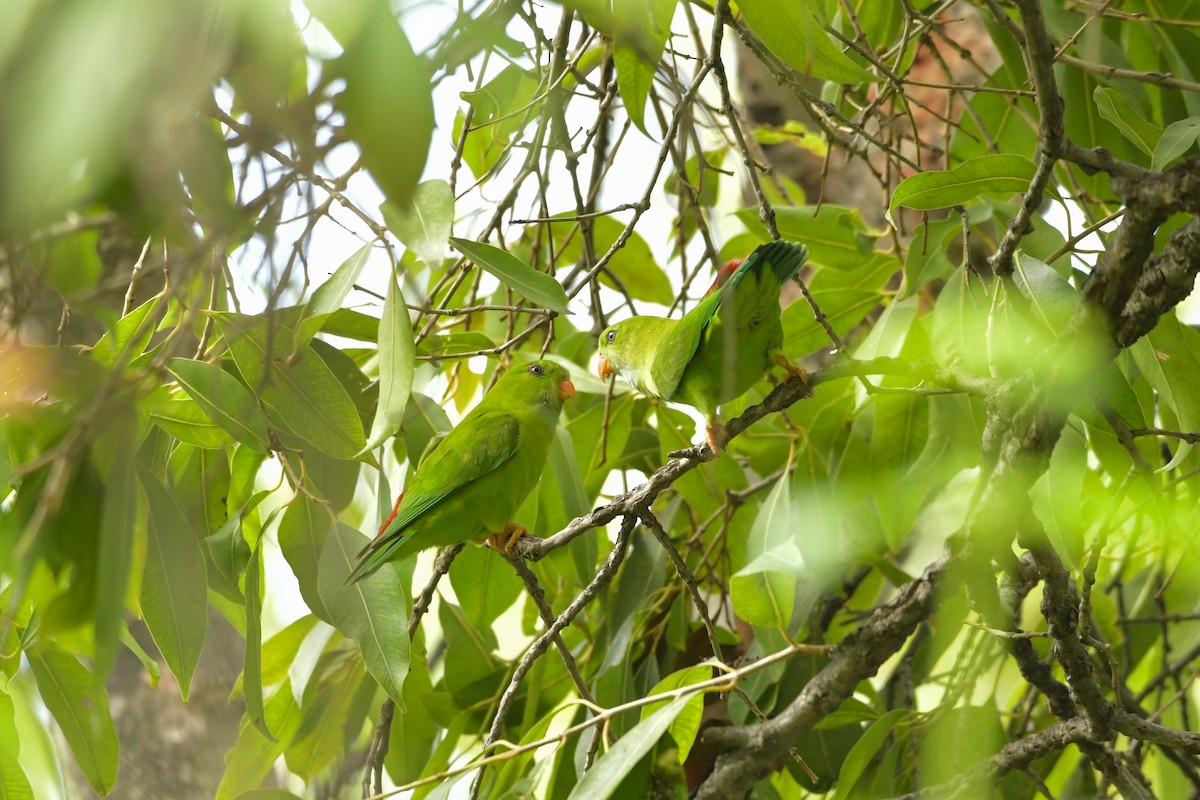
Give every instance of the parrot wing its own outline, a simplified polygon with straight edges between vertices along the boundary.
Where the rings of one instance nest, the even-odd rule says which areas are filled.
[[[389,525],[359,553],[359,562],[347,582],[354,582],[376,570],[392,556],[415,532],[406,530],[441,502],[472,482],[494,471],[514,456],[518,448],[520,429],[519,420],[511,413],[490,411],[464,421],[428,454],[404,492],[403,499]]]
[[[656,346],[656,352],[650,371],[654,394],[667,400],[673,399],[683,374],[699,346],[703,332],[720,306],[725,292],[725,286],[706,297],[666,332]]]

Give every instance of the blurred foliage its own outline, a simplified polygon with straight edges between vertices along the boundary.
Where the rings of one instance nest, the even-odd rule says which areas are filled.
[[[565,412],[543,479],[518,519],[544,537],[651,474],[698,435],[690,415],[591,378],[596,333],[614,318],[686,308],[705,292],[716,266],[770,236],[736,171],[767,148],[794,147],[841,164],[859,158],[879,186],[873,208],[848,208],[769,172],[761,178],[780,234],[810,247],[807,287],[826,320],[786,293],[786,354],[817,369],[847,357],[902,365],[867,382],[844,374],[732,440],[728,453],[677,478],[649,509],[696,579],[711,632],[663,547],[645,525],[594,529],[530,566],[556,615],[578,599],[616,547],[629,547],[614,582],[597,590],[562,636],[595,703],[612,710],[596,752],[592,727],[554,738],[591,717],[559,653],[548,651],[517,686],[497,739],[529,745],[481,773],[479,797],[681,797],[705,779],[714,757],[703,730],[781,713],[825,662],[820,656],[769,659],[795,642],[837,644],[919,572],[966,521],[985,487],[996,396],[929,378],[943,367],[1025,396],[1042,382],[1120,203],[1104,175],[1062,160],[1008,275],[993,275],[975,250],[994,251],[1032,178],[1040,118],[1008,7],[995,3],[739,2],[726,33],[814,109],[813,119],[759,125],[747,119],[744,155],[715,94],[689,88],[711,45],[711,8],[676,1],[453,4],[263,0],[7,0],[0,5],[0,718],[0,785],[6,798],[43,796],[54,759],[29,730],[32,710],[45,706],[91,788],[104,795],[123,780],[105,683],[133,618],[143,619],[183,701],[195,677],[212,606],[246,637],[242,732],[230,746],[218,798],[295,796],[260,786],[281,759],[303,797],[352,797],[385,697],[396,703],[384,768],[395,786],[421,781],[415,797],[445,797],[485,738],[518,659],[545,627],[522,582],[497,554],[469,546],[454,562],[411,641],[406,625],[434,554],[384,570],[357,588],[342,585],[355,554],[388,511],[410,465],[512,363],[544,354],[570,366],[580,394]],[[1090,628],[1106,641],[1123,691],[1168,726],[1194,728],[1197,643],[1196,476],[1200,471],[1200,333],[1170,312],[1153,330],[1057,402],[1070,414],[1045,468],[1001,530],[1032,509],[1079,586],[1090,562]],[[790,758],[756,786],[753,797],[888,797],[944,784],[1055,719],[994,634],[962,575],[894,661],[795,744],[816,783]],[[1200,129],[1200,3],[1044,3],[1048,35],[1069,54],[1055,66],[1069,138],[1159,171],[1194,153]],[[972,796],[1081,796],[1095,790],[1098,775],[1077,749],[1064,748],[1006,775],[977,774]],[[1200,791],[1194,758],[1150,746],[1129,752],[1162,798]],[[747,668],[736,693],[685,693],[639,708],[635,701],[712,679],[711,659]],[[1044,633],[1036,583],[1015,589],[1015,625]],[[675,218],[670,243],[636,224],[647,206]],[[956,42],[966,23],[985,31],[976,59]],[[767,375],[725,418],[763,400],[775,379]],[[950,57],[963,68],[904,81],[920,67]],[[299,614],[272,601],[294,582],[305,606]],[[1178,214],[1159,230],[1158,247],[1188,220]],[[157,682],[157,660],[135,649]]]

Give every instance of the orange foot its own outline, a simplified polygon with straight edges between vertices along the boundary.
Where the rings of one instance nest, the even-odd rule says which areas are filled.
[[[728,429],[714,418],[712,418],[706,430],[706,437],[709,448],[715,454],[720,453],[729,439]]]
[[[500,532],[491,534],[487,539],[488,544],[494,549],[506,555],[513,555],[515,545],[520,539],[532,535],[524,526],[517,523],[510,523]]]
[[[808,384],[808,373],[800,366],[792,363],[781,353],[776,353],[773,357],[777,364],[781,367],[788,373],[789,377],[799,377],[804,383]]]

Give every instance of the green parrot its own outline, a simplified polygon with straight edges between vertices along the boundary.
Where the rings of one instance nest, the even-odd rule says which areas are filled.
[[[600,334],[598,375],[605,380],[615,370],[635,388],[648,396],[692,405],[708,418],[707,440],[714,452],[720,450],[725,432],[716,419],[717,407],[746,393],[775,362],[794,376],[807,377],[801,368],[791,364],[781,350],[783,335],[779,297],[783,284],[794,277],[808,257],[807,247],[793,243],[778,241],[758,246],[747,258],[727,263],[702,301],[678,320],[643,315],[611,325]]]
[[[514,367],[500,378],[479,404],[421,461],[375,539],[358,554],[358,563],[346,582],[351,584],[375,572],[385,563],[412,555],[429,547],[449,545],[487,537],[494,548],[509,548],[528,531],[511,520],[542,474],[563,403],[574,396],[575,388],[566,369],[553,361],[541,360]]]

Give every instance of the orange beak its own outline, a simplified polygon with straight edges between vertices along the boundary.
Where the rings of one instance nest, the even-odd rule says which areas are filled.
[[[574,398],[576,390],[572,382],[568,376],[559,383],[559,398],[563,401]]]
[[[607,380],[608,378],[614,371],[609,361],[602,355],[600,354],[597,372],[601,380]]]

